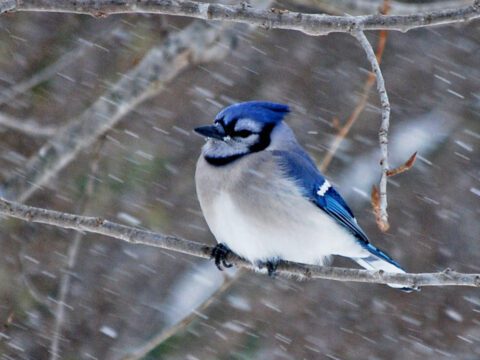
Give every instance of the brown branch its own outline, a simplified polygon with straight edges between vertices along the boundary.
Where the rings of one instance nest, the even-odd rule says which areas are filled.
[[[183,16],[206,20],[217,20],[242,23],[268,28],[294,30],[300,31],[309,35],[322,35],[333,32],[345,32],[373,30],[388,30],[407,31],[414,28],[455,23],[471,20],[480,17],[479,0],[472,1],[472,5],[451,9],[434,11],[427,13],[414,13],[407,15],[399,15],[335,16],[292,12],[274,9],[266,10],[252,8],[244,3],[234,6],[210,3],[204,3],[193,1],[165,0],[126,0],[122,1],[106,0],[30,0],[15,1],[9,0],[0,7],[0,12],[27,11],[54,12],[85,14],[101,17],[112,14],[139,13],[161,14],[177,16]]]
[[[0,199],[0,214],[31,222],[51,225],[62,228],[99,234],[119,239],[134,244],[148,245],[206,259],[210,258],[212,247],[192,241],[176,237],[139,229],[111,222],[102,218],[81,216],[28,206]],[[459,273],[449,270],[437,273],[388,273],[381,271],[376,271],[309,265],[291,262],[281,261],[277,270],[279,275],[326,279],[340,281],[347,281],[383,284],[394,284],[414,288],[424,286],[463,286],[480,287],[480,274],[467,274]],[[232,254],[226,260],[242,268],[255,269],[254,265]]]

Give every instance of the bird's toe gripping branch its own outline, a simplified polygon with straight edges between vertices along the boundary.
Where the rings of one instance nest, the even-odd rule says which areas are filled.
[[[275,259],[276,260],[272,260],[264,261],[266,262],[260,261],[256,262],[256,266],[257,266],[259,270],[266,268],[268,274],[270,278],[275,278],[275,277],[277,273],[277,269],[279,261]]]
[[[232,264],[227,262],[227,258],[232,252],[226,245],[219,243],[212,249],[211,256],[214,259],[216,267],[221,271],[223,271],[223,270],[222,266],[226,268],[230,268],[233,266]]]

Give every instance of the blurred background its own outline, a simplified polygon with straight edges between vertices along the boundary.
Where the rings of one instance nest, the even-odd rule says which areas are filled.
[[[211,262],[151,247],[130,245],[114,239],[85,233],[72,251],[75,232],[3,218],[0,230],[0,359],[123,359],[159,335],[167,339],[156,343],[145,359],[478,359],[480,355],[480,290],[457,287],[424,288],[421,292],[408,294],[380,285],[315,280],[271,279],[261,274],[228,272],[234,279],[219,291],[226,275],[217,271]],[[203,140],[192,132],[193,127],[211,122],[221,108],[234,102],[261,99],[290,104],[293,110],[287,120],[299,140],[320,164],[337,132],[336,123],[343,124],[353,111],[361,95],[370,67],[355,39],[345,33],[314,37],[291,31],[252,29],[235,27],[233,46],[220,58],[187,65],[149,99],[137,105],[32,194],[24,203],[62,211],[86,214],[214,245],[215,241],[200,212],[194,188],[194,168]],[[346,199],[373,243],[386,250],[410,272],[436,272],[449,267],[460,272],[479,272],[480,160],[480,27],[477,22],[388,34],[382,67],[392,107],[390,140],[391,166],[398,166],[417,150],[419,159],[410,171],[390,179],[388,195],[391,230],[382,234],[376,226],[369,199],[372,185],[378,183],[380,154],[377,140],[380,118],[378,94],[372,90],[368,104],[333,159],[326,174]],[[5,184],[28,165],[28,161],[65,126],[78,118],[131,70],[136,68],[153,47],[162,47],[169,37],[191,25],[191,19],[131,14],[97,19],[89,16],[45,13],[13,13],[0,16],[0,118],[29,125],[34,131],[20,131],[0,120],[0,175]],[[316,3],[276,2],[275,7],[304,11],[360,14],[360,10],[324,1]],[[69,281],[56,355],[51,355],[61,283],[68,273]],[[213,294],[209,301],[169,335],[164,334]],[[356,267],[349,261],[335,258],[334,265]],[[368,36],[375,48],[379,33],[369,31]],[[25,87],[13,96],[10,90],[21,83]],[[86,194],[89,182],[94,184],[93,194]],[[71,269],[65,270],[70,258],[76,260]],[[414,12],[415,4],[401,4]]]

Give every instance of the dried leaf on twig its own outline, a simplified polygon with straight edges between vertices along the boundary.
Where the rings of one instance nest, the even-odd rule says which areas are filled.
[[[387,171],[387,176],[389,177],[397,175],[402,173],[412,168],[416,160],[417,152],[415,152],[405,163],[398,167],[394,169],[390,170]]]

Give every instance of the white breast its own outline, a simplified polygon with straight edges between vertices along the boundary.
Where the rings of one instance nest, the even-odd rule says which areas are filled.
[[[240,208],[228,193],[222,192],[214,198],[210,214],[205,214],[208,223],[217,240],[224,243],[234,252],[252,262],[280,259],[311,264],[321,264],[325,258],[331,255],[340,255],[352,257],[356,257],[365,252],[351,234],[307,200],[302,198],[289,199],[291,203],[279,211],[276,205],[284,206],[285,204],[272,203],[270,208],[258,209],[253,208],[249,211],[245,211],[244,207]]]

